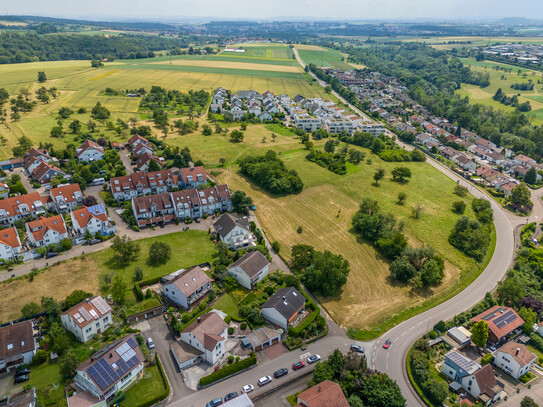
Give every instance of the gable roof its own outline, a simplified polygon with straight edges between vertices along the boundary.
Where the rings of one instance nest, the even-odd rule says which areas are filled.
[[[33,329],[33,325],[31,321],[26,321],[6,326],[0,328],[0,359],[4,359],[34,350],[35,348]]]
[[[199,266],[195,266],[180,274],[163,285],[165,286],[173,284],[182,292],[185,297],[188,297],[196,291],[206,284],[211,282],[211,280],[203,270]]]
[[[218,341],[224,340],[224,338],[219,335],[226,329],[227,325],[221,317],[215,312],[210,312],[203,315],[197,320],[190,324],[182,333],[191,333],[209,350],[213,349]],[[211,345],[211,348],[206,347]]]
[[[490,364],[486,364],[474,374],[474,376],[478,384],[480,391],[485,394],[492,398],[497,394],[495,387],[497,386],[497,382],[494,373]]]
[[[128,144],[132,146],[133,144],[139,140],[145,143],[149,143],[149,141],[144,137],[137,134],[134,134],[127,142]]]
[[[156,162],[161,168],[163,165],[159,158],[146,152],[141,155],[140,155],[136,161],[135,165],[137,168],[141,168],[144,165],[149,161],[152,160]]]
[[[245,253],[245,254],[229,267],[229,268],[238,266],[239,267],[251,278],[257,274],[261,270],[266,266],[270,264],[268,260],[262,253],[257,250],[249,252]]]
[[[523,367],[534,361],[537,357],[532,353],[529,350],[524,344],[511,342],[508,342],[498,349],[498,351],[508,354],[516,360],[521,367]]]
[[[68,233],[63,218],[60,214],[52,217],[46,218],[41,218],[37,220],[27,223],[27,228],[33,236],[35,241],[40,241],[46,233],[50,230],[56,231],[60,234]]]
[[[289,320],[294,314],[298,312],[305,303],[305,297],[296,289],[292,287],[286,287],[280,289],[274,294],[262,305],[262,309],[267,308],[273,308],[279,312],[285,319]]]
[[[50,196],[52,197],[53,201],[57,202],[56,199],[58,196],[62,196],[67,204],[69,203],[78,201],[78,197],[80,199],[84,198],[81,190],[79,184],[75,183],[74,184],[70,184],[57,187],[50,190]]]
[[[139,184],[145,189],[153,185],[157,187],[168,185],[174,186],[178,183],[179,177],[173,174],[171,169],[151,172],[136,172],[132,174],[113,178],[110,181],[111,188],[113,193],[123,192],[124,189],[135,190]]]
[[[91,140],[87,139],[77,148],[76,152],[76,156],[79,158],[83,152],[84,152],[89,149],[93,149],[98,151],[104,154],[104,147],[103,147],[96,143]]]
[[[349,407],[349,404],[338,383],[328,380],[326,380],[308,389],[297,395],[297,399],[304,402],[303,406],[312,407]]]
[[[186,183],[188,182],[203,181],[207,181],[207,176],[205,170],[203,166],[198,166],[192,167],[181,168],[179,172],[179,176],[181,177],[182,181]]]
[[[214,227],[218,234],[223,238],[225,237],[237,226],[250,231],[249,226],[249,218],[246,216],[241,216],[237,214],[225,213],[214,223]]]
[[[11,227],[6,229],[0,230],[0,244],[2,244],[8,246],[12,248],[20,247],[21,245],[17,230],[13,227]]]
[[[7,216],[11,217],[19,214],[18,207],[21,205],[27,205],[29,210],[32,211],[36,210],[36,204],[42,206],[47,200],[47,198],[43,197],[37,192],[32,192],[32,193],[0,200],[0,210],[4,210]]]
[[[94,296],[83,301],[64,312],[60,315],[68,315],[71,320],[81,328],[82,328],[109,313],[111,313],[111,308],[101,296]]]
[[[33,171],[31,175],[31,176],[37,180],[40,180],[51,170],[55,171],[56,173],[65,175],[65,173],[59,168],[46,162],[42,161]]]
[[[173,209],[173,203],[169,192],[164,193],[152,195],[133,198],[132,202],[136,214],[145,213],[149,212],[152,205],[156,205],[158,212],[167,209]]]
[[[108,220],[107,215],[105,209],[102,204],[98,204],[93,206],[81,208],[72,212],[72,218],[76,221],[80,228],[86,227],[92,219],[96,218],[102,222],[106,222]]]
[[[523,325],[525,321],[516,313],[516,311],[509,307],[505,307],[497,305],[472,318],[472,321],[478,322],[484,320],[488,325],[491,332],[499,339]]]

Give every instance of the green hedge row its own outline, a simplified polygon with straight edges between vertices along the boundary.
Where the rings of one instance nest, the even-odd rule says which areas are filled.
[[[187,327],[199,317],[205,313],[212,311],[210,310],[212,309],[208,307],[203,310],[195,315],[195,316],[186,323],[181,325],[180,330],[180,332],[184,330]]]
[[[250,357],[233,363],[230,365],[223,366],[222,368],[200,379],[199,386],[206,386],[250,367],[257,363],[256,357],[254,352],[251,352]]]
[[[135,283],[133,288],[137,301],[142,301],[144,297],[140,286],[138,283]]]
[[[149,400],[137,406],[138,407],[150,407],[163,400],[169,395],[170,391],[170,387],[168,381],[166,380],[166,376],[159,358],[158,354],[155,355],[156,359],[157,365],[159,369],[164,385],[165,390],[160,394]]]
[[[320,309],[304,290],[300,288],[300,291],[307,301],[306,308],[309,308],[313,310],[311,314],[305,318],[303,322],[296,327],[289,327],[288,332],[290,336],[297,337],[301,334],[301,332],[305,331],[310,324],[314,322],[315,318],[320,314]]]
[[[143,280],[135,284],[139,285],[139,287],[147,286],[148,285],[155,284],[159,282],[161,278],[161,276],[156,277],[145,280]]]

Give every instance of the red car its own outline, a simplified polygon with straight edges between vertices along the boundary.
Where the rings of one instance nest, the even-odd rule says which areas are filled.
[[[292,369],[295,370],[297,370],[303,368],[305,365],[306,364],[302,361],[298,361],[300,362],[297,362],[292,365]]]
[[[387,339],[383,345],[384,350],[385,349],[388,349],[389,348],[391,344],[391,340],[389,339]]]

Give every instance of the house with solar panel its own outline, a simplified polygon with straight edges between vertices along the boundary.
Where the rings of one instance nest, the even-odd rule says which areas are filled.
[[[86,342],[92,338],[95,334],[100,333],[107,329],[112,322],[112,309],[100,295],[87,299],[69,309],[61,314],[61,320],[65,329],[71,332],[82,342]]]
[[[143,370],[144,358],[141,350],[133,334],[130,334],[102,348],[76,369],[76,375],[74,379],[75,384],[91,394],[99,400],[107,400],[120,391],[125,390],[139,379]]]
[[[98,233],[103,236],[114,234],[117,230],[115,223],[108,217],[105,209],[102,204],[81,208],[70,213],[73,233],[77,236],[84,236],[87,230],[94,236]]]
[[[480,401],[483,405],[488,406],[500,400],[503,390],[497,381],[490,364],[482,366],[458,351],[452,350],[445,355],[445,360],[442,365],[441,372],[446,376],[453,380],[449,387],[454,390],[458,390],[461,387],[476,399]]]
[[[488,324],[489,330],[488,342],[489,342],[495,345],[506,342],[510,336],[520,332],[521,328],[525,321],[520,317],[514,309],[507,307],[497,305],[472,318],[474,322],[484,321]]]

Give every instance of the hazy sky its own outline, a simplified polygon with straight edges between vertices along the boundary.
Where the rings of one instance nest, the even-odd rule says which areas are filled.
[[[217,17],[233,19],[249,18],[256,19],[272,18],[280,16],[353,19],[426,18],[485,18],[518,17],[543,18],[543,0],[359,0],[17,0],[0,0],[0,14],[15,14],[86,18],[133,19],[153,19],[165,18],[171,20],[195,17]]]

